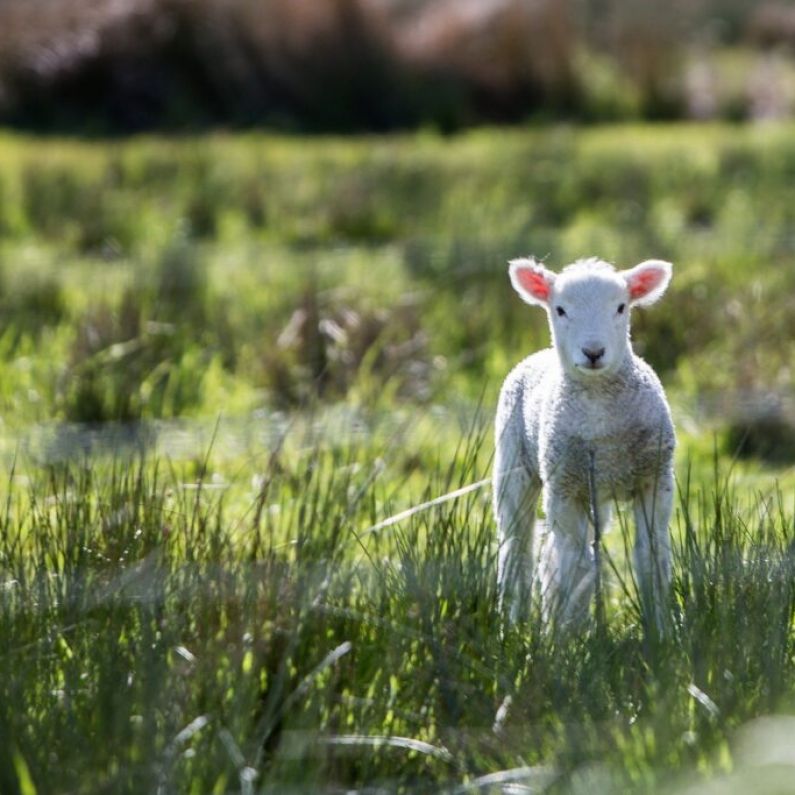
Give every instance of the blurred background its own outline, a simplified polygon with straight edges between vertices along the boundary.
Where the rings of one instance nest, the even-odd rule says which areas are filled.
[[[795,106],[795,7],[789,2],[738,0],[673,0],[665,5],[646,0],[306,0],[4,0],[0,6],[0,120],[34,129],[116,133],[201,126],[259,126],[295,131],[379,131],[426,126],[452,131],[472,124],[560,119],[586,122],[649,119],[765,119],[790,117]]]
[[[508,258],[533,253],[554,267],[593,254],[625,267],[650,257],[667,258],[677,266],[671,293],[661,305],[635,318],[637,347],[661,373],[678,407],[681,430],[708,448],[715,433],[723,450],[782,466],[795,460],[795,419],[790,380],[795,358],[795,127],[795,3],[740,0],[634,0],[28,0],[0,1],[0,339],[0,409],[13,446],[15,429],[65,422],[88,423],[294,411],[317,400],[392,411],[399,407],[493,405],[499,383],[515,360],[547,342],[545,320],[513,297],[504,274]]]

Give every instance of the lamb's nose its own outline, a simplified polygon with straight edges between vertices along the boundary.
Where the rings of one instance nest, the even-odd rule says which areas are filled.
[[[582,350],[583,354],[587,357],[590,362],[592,366],[597,364],[600,358],[604,355],[605,351],[604,347],[599,348],[591,347],[583,347]]]

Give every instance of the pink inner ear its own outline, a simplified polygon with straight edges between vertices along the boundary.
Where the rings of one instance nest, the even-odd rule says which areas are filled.
[[[547,301],[550,294],[550,285],[543,275],[529,268],[519,268],[516,272],[519,281],[522,287],[529,293],[536,298],[542,301]]]
[[[632,276],[629,282],[629,293],[631,299],[637,299],[646,295],[658,285],[664,276],[663,272],[655,268],[651,268],[647,270],[643,270]]]

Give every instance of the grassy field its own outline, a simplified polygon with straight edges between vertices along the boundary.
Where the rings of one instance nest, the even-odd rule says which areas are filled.
[[[748,792],[792,792],[795,706],[795,436],[791,384],[795,353],[795,128],[681,126],[479,131],[450,139],[428,134],[366,139],[290,139],[259,135],[93,142],[3,136],[0,140],[0,454],[4,472],[0,529],[0,791],[12,793],[224,792]],[[573,637],[543,630],[539,616],[501,633],[495,603],[495,535],[487,486],[494,401],[502,378],[515,361],[547,341],[545,319],[511,294],[505,261],[529,252],[556,266],[593,253],[626,267],[653,256],[675,262],[674,281],[662,303],[633,317],[637,349],[657,368],[671,397],[679,435],[672,635],[661,641],[645,633],[625,552],[632,530],[621,515],[607,541],[608,627]],[[460,489],[462,494],[393,521],[389,518]]]

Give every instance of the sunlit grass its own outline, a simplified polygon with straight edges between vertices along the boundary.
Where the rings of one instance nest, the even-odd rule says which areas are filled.
[[[782,492],[752,504],[718,473],[713,483],[683,482],[676,513],[672,635],[662,640],[645,634],[622,547],[625,525],[614,527],[607,576],[611,596],[606,631],[563,636],[544,628],[535,609],[527,622],[502,630],[496,606],[495,539],[487,486],[371,530],[408,505],[471,484],[485,473],[490,444],[477,428],[464,435],[458,452],[422,466],[424,490],[416,493],[405,473],[417,433],[343,431],[334,434],[293,428],[262,457],[245,465],[202,458],[169,464],[144,457],[56,465],[10,479],[0,537],[3,574],[0,635],[0,725],[13,742],[2,766],[6,781],[21,781],[21,759],[37,792],[105,791],[335,791],[380,785],[391,791],[443,791],[496,774],[576,792],[584,776],[598,792],[658,790],[675,779],[693,780],[731,769],[734,730],[758,716],[785,710],[793,704],[794,516]]]
[[[625,267],[653,255],[674,261],[675,276],[665,302],[633,318],[637,348],[661,373],[669,389],[694,402],[706,395],[780,396],[790,381],[793,306],[792,172],[795,154],[789,125],[751,127],[674,125],[479,131],[452,138],[423,134],[385,137],[297,139],[265,135],[147,138],[109,143],[5,136],[1,139],[0,308],[15,339],[31,335],[40,354],[68,374],[48,374],[35,386],[43,405],[5,412],[12,425],[21,413],[69,419],[82,416],[62,384],[75,378],[74,339],[103,313],[112,320],[134,309],[143,326],[175,322],[174,313],[153,299],[176,246],[207,278],[202,296],[185,296],[174,344],[141,340],[147,365],[130,369],[134,393],[160,364],[180,382],[179,370],[218,360],[213,383],[228,382],[214,396],[183,387],[179,400],[140,397],[122,408],[108,398],[119,375],[112,367],[101,373],[95,418],[215,412],[218,394],[235,393],[236,411],[267,404],[298,405],[314,391],[323,368],[332,373],[325,398],[370,399],[387,381],[402,396],[464,394],[474,400],[485,387],[491,399],[510,364],[547,341],[545,322],[511,296],[504,265],[514,255],[533,253],[555,266],[594,253]],[[130,341],[111,322],[105,346]],[[720,405],[714,413],[730,425],[744,422]],[[359,332],[345,326],[345,317],[357,317]],[[12,368],[13,347],[0,366]]]
[[[775,762],[786,722],[753,722],[794,708],[792,359],[793,347],[792,129],[709,127],[483,130],[450,139],[430,134],[376,138],[291,139],[260,135],[94,142],[0,138],[0,464],[5,474],[0,550],[0,790],[12,792],[339,792],[344,791],[493,792],[512,783],[559,792],[674,791],[715,779],[742,792],[755,756]],[[636,348],[657,368],[672,400],[678,433],[672,635],[660,641],[645,634],[626,553],[632,537],[623,514],[605,541],[609,625],[574,637],[544,631],[536,609],[527,622],[501,631],[496,608],[495,533],[490,504],[491,416],[500,381],[519,358],[548,343],[545,320],[513,297],[505,275],[505,260],[525,252],[547,257],[551,267],[590,253],[627,265],[654,255],[675,261],[673,286],[661,304],[632,316]],[[753,775],[755,785],[775,787],[776,770]]]

